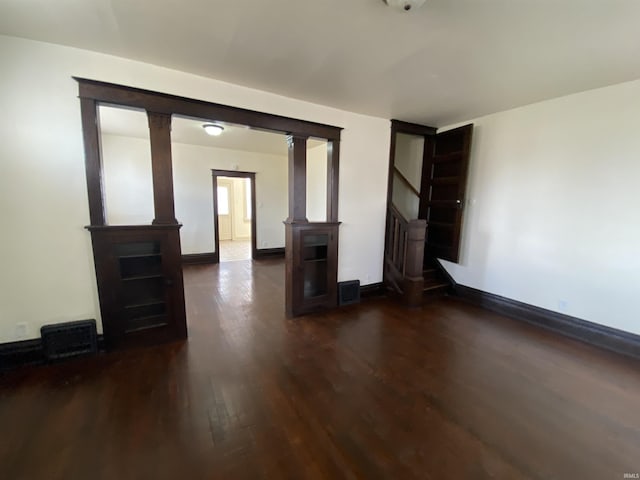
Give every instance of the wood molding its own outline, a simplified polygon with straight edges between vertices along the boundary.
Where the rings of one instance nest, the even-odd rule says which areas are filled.
[[[339,140],[342,128],[319,123],[302,120],[214,103],[163,93],[78,77],[73,77],[79,84],[79,97],[89,99],[103,103],[139,108],[159,113],[176,114],[199,119],[209,119],[234,124],[247,126],[261,130],[321,138],[329,140]]]
[[[217,191],[218,177],[249,178],[251,185],[251,210],[252,214],[250,219],[251,225],[251,259],[257,258],[257,211],[256,188],[256,172],[252,172],[233,170],[212,169],[213,200],[214,220],[214,243],[216,259],[215,263],[219,263],[219,253],[220,249],[217,196]]]
[[[284,246],[279,248],[256,249],[254,259],[278,258],[284,258],[285,254],[285,250]]]
[[[181,254],[181,260],[183,265],[188,265],[211,264],[218,263],[218,255],[214,252],[206,252],[208,253],[186,254]]]
[[[327,206],[326,218],[327,222],[338,222],[338,201],[339,179],[339,164],[340,142],[339,140],[332,140],[327,143]]]
[[[455,295],[468,302],[510,317],[519,320],[524,321],[581,341],[619,354],[636,358],[640,358],[640,335],[634,334],[559,313],[473,288],[457,284],[453,287]]]
[[[0,372],[27,366],[43,365],[47,363],[43,351],[41,338],[32,339],[10,342],[0,344]],[[98,342],[98,348],[99,352],[105,352],[104,338],[101,334],[97,336]],[[70,357],[69,360],[73,360],[79,357]]]
[[[391,125],[393,133],[403,133],[415,135],[427,136],[431,136],[437,134],[437,128],[393,119],[391,121]]]
[[[175,215],[172,167],[171,138],[171,115],[147,111],[150,139],[152,163],[153,194],[155,217],[152,224],[178,224]]]
[[[84,150],[85,156],[85,166],[90,218],[91,225],[104,225],[106,221],[103,193],[102,167],[100,139],[100,128],[97,102],[92,99],[81,98],[80,100]]]
[[[377,283],[369,284],[360,286],[360,298],[368,298],[384,296],[388,293],[385,287],[383,282],[379,282]]]
[[[306,187],[307,137],[290,135],[287,137],[288,149],[288,215],[287,222],[292,223],[307,223],[306,210]]]

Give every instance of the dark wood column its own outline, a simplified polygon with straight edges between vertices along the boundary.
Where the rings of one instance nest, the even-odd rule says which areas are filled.
[[[338,207],[339,173],[339,162],[340,140],[330,140],[327,144],[327,151],[328,155],[327,160],[327,207],[326,222],[338,222]]]
[[[155,217],[152,223],[156,225],[166,225],[178,223],[175,217],[172,169],[171,142],[171,114],[158,113],[147,111],[150,134],[153,186]]]
[[[306,157],[307,153],[306,149],[307,141],[307,137],[301,136],[290,135],[287,137],[288,147],[288,165],[289,215],[286,221],[288,223],[307,223],[306,210]]]
[[[98,102],[92,99],[86,98],[81,98],[81,115],[83,134],[87,186],[90,220],[90,224],[94,226],[101,226],[105,225],[105,213],[103,196],[102,175],[102,168],[100,144],[100,133],[98,109]]]

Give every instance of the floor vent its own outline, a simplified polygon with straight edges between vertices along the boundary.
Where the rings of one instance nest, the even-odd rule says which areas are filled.
[[[352,304],[359,303],[360,299],[360,280],[354,280],[350,281],[338,282],[338,305],[347,305]]]
[[[97,337],[96,324],[95,320],[83,320],[52,325],[42,326],[41,331],[43,353],[46,360],[53,361],[79,356],[97,353]]]

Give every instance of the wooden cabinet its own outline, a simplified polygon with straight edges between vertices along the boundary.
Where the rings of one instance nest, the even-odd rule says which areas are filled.
[[[108,348],[119,348],[124,346],[153,344],[187,337],[182,272],[180,260],[179,225],[153,226],[114,226],[88,227],[92,234],[92,238],[105,341]]]
[[[286,303],[287,315],[294,316],[326,308],[336,307],[337,303],[337,269],[338,229],[339,223],[286,223],[287,244]]]

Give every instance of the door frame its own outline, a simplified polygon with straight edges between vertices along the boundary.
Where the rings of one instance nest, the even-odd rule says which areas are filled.
[[[219,255],[220,251],[218,215],[218,206],[217,195],[218,177],[247,178],[251,179],[251,260],[256,259],[257,242],[256,238],[257,224],[256,215],[256,173],[252,172],[229,170],[212,169],[213,204],[214,224],[214,263],[219,263],[220,259]]]

